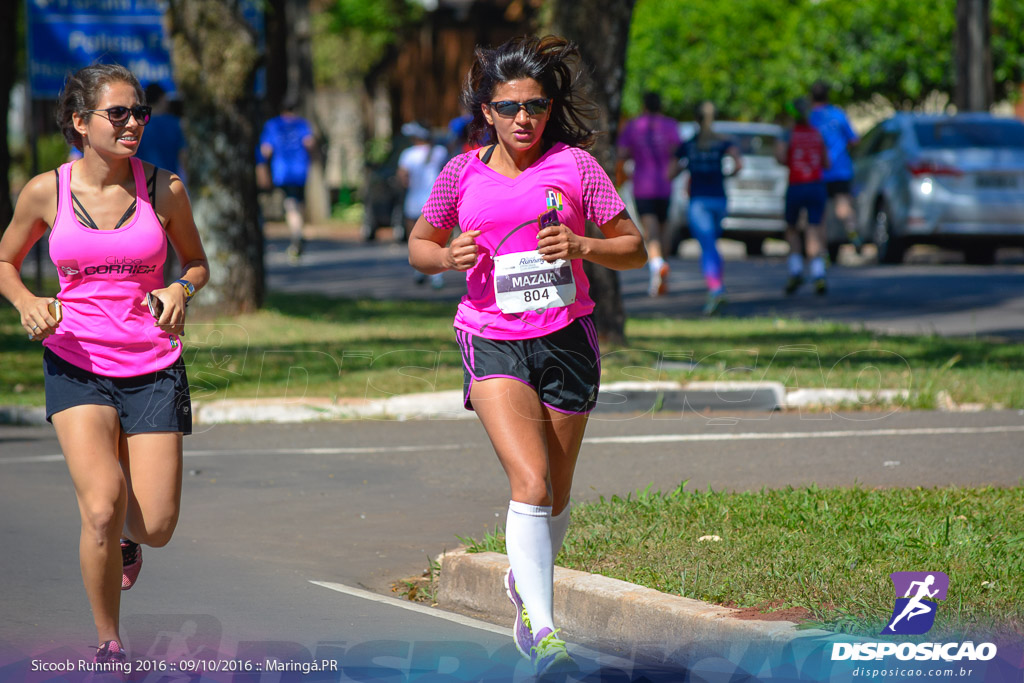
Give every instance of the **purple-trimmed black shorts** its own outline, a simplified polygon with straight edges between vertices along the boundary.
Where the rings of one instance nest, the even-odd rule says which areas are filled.
[[[595,326],[590,315],[577,319],[566,327],[544,336],[521,340],[493,340],[456,329],[456,336],[462,351],[464,370],[464,405],[469,410],[473,410],[470,396],[473,382],[497,378],[508,378],[518,380],[534,389],[543,403],[556,411],[571,414],[585,414],[591,412],[596,404],[600,381],[600,357]]]

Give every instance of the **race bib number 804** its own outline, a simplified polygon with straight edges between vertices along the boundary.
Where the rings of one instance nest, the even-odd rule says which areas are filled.
[[[552,262],[546,262],[537,250],[500,255],[494,258],[494,285],[497,305],[503,313],[512,314],[567,306],[576,300],[576,287],[570,262],[562,259]]]

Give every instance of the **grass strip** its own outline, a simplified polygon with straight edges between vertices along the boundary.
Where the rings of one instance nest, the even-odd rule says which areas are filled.
[[[951,578],[947,601],[939,603],[935,627],[919,639],[936,640],[968,633],[974,636],[1024,635],[1024,488],[901,488],[885,489],[804,487],[748,492],[686,491],[686,483],[667,493],[646,490],[630,495],[574,504],[569,532],[557,565],[612,577],[668,593],[733,607],[804,607],[815,616],[810,626],[874,637],[885,627],[893,609],[894,591],[889,574],[898,571],[942,571]],[[479,540],[461,539],[474,552],[506,552],[501,529]]]
[[[666,318],[631,318],[627,323],[628,348],[602,348],[602,382],[647,381],[769,380],[783,382],[787,388],[904,389],[912,395],[905,408],[934,409],[941,391],[957,402],[1024,409],[1024,344],[995,344],[985,339],[953,339],[934,336],[886,336],[842,324],[769,318],[701,320]],[[462,383],[461,358],[451,329],[456,303],[343,299],[305,294],[271,294],[263,311],[232,317],[215,317],[197,310],[192,314],[185,339],[185,358],[195,399],[246,398],[381,398],[396,394],[457,389]],[[39,343],[27,340],[14,307],[0,303],[0,404],[42,405],[43,389]]]

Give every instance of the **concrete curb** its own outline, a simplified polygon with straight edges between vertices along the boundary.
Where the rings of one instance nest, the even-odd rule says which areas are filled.
[[[613,382],[602,385],[595,415],[609,414],[686,413],[700,414],[710,411],[767,411],[874,405],[901,405],[911,396],[907,391],[887,390],[869,391],[838,389],[799,389],[787,392],[782,382]],[[476,419],[476,414],[463,408],[461,390],[399,395],[377,399],[343,399],[336,401],[316,397],[253,399],[227,399],[192,402],[193,422],[198,425],[265,422],[290,423],[345,419],[449,420]],[[22,406],[0,406],[0,424],[9,424],[38,426],[47,424],[43,408]]]
[[[744,620],[732,618],[739,611],[661,592],[607,577],[556,567],[554,577],[554,614],[556,623],[567,638],[625,651],[639,656],[686,666],[705,657],[721,654],[721,643],[742,642],[747,651],[760,648],[767,654],[802,641],[810,648],[817,648],[838,635],[823,630],[798,628],[792,622]],[[443,556],[437,598],[440,607],[501,624],[513,625],[515,612],[503,589],[504,576],[509,566],[507,556],[495,553],[468,553],[459,549]]]
[[[29,406],[10,405],[6,406],[0,406],[0,425],[41,426],[45,426],[49,424],[45,418],[45,408],[41,407]]]
[[[342,419],[464,419],[475,418],[475,414],[464,409],[460,390],[449,391],[391,396],[385,399],[346,399],[335,402],[328,399],[314,398],[303,398],[291,400],[271,399],[246,399],[193,402],[194,421],[200,424],[251,422],[303,422]]]

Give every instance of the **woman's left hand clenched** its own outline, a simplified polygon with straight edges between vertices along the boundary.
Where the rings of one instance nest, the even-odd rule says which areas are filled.
[[[538,251],[545,260],[551,262],[561,259],[565,260],[582,258],[583,254],[581,237],[564,225],[558,224],[545,227],[538,232]]]

